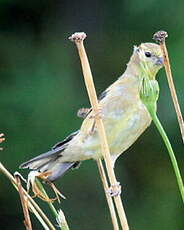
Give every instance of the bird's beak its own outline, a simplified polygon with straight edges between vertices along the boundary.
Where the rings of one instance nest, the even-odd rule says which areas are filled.
[[[163,65],[164,63],[164,58],[162,57],[158,57],[158,58],[155,64],[159,66]]]

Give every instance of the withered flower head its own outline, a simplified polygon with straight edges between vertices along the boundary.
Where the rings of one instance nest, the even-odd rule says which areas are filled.
[[[2,132],[0,135],[0,143],[1,143],[5,140],[4,135]],[[3,150],[3,148],[0,148],[0,150]]]

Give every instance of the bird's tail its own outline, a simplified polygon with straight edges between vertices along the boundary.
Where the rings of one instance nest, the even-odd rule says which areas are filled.
[[[46,158],[38,159],[34,158],[31,160],[24,163],[20,165],[20,168],[27,168],[35,170],[41,172],[48,172],[48,174],[47,178],[49,181],[53,181],[60,177],[61,176],[67,171],[72,168],[76,168],[78,166],[79,162],[60,162],[53,158],[49,157],[44,157]]]
[[[79,162],[61,162],[62,154],[62,153],[65,149],[69,143],[78,132],[78,130],[67,137],[62,141],[53,146],[51,150],[36,157],[20,165],[20,168],[27,168],[41,172],[48,172],[48,176],[47,178],[48,180],[53,181],[55,180],[62,175],[68,170],[71,168],[75,168],[81,163]]]
[[[57,179],[58,177],[62,176],[65,172],[71,168],[76,168],[79,164],[79,162],[60,162],[58,159],[58,153],[61,151],[58,149],[52,149],[52,150],[46,153],[40,155],[20,165],[19,168],[27,168],[41,172],[48,172],[48,177],[46,178],[50,181],[53,181]]]
[[[61,176],[67,171],[72,168],[78,167],[77,166],[79,162],[54,162],[56,161],[50,162],[49,160],[49,163],[48,163],[42,167],[40,169],[41,172],[50,172],[50,175],[49,173],[47,178],[49,181],[53,181],[55,180]]]

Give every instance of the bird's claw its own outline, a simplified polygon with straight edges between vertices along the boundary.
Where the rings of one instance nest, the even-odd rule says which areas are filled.
[[[121,186],[119,182],[116,183],[118,184],[111,185],[106,191],[106,192],[109,196],[114,197],[119,196],[121,193]]]
[[[92,111],[92,113],[89,118],[92,119],[94,119],[94,121],[91,128],[89,132],[89,135],[93,135],[96,130],[95,127],[96,129],[96,121],[97,119],[101,119],[103,117],[102,112],[103,111],[99,108],[98,110],[94,111]]]
[[[103,117],[102,113],[102,109],[100,108],[97,110],[92,112],[91,117],[90,115],[90,119],[101,119]]]
[[[77,116],[82,118],[86,118],[89,113],[91,110],[90,108],[82,108],[78,110],[77,115]]]
[[[31,171],[28,176],[27,188],[27,192],[29,192],[31,186],[34,194],[33,198],[34,197],[38,197],[43,200],[47,202],[52,202],[56,200],[60,203],[60,197],[64,199],[66,199],[56,187],[53,183],[48,180],[47,177],[53,173],[49,171],[46,172],[32,171]],[[45,194],[40,186],[37,181],[36,178],[40,178],[45,182],[50,185],[50,186],[54,192],[56,196],[55,198],[50,198]]]

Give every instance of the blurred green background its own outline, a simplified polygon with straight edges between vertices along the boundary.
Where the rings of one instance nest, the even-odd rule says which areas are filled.
[[[152,41],[152,34],[161,29],[168,31],[169,37],[167,43],[179,99],[183,112],[184,108],[183,98],[184,94],[183,88],[184,82],[184,26],[183,22],[184,2],[168,0],[118,1],[68,1],[34,0],[30,1],[16,0],[0,0],[0,132],[5,132],[6,140],[2,145],[4,150],[0,152],[0,160],[12,173],[19,170],[26,178],[28,171],[17,169],[21,163],[47,150],[54,144],[80,127],[81,119],[76,116],[77,110],[82,107],[88,107],[89,103],[81,72],[80,61],[75,47],[67,38],[75,31],[85,31],[88,37],[85,43],[91,65],[98,94],[119,77],[125,68],[133,49],[133,45],[138,45],[142,42]],[[120,157],[116,165],[116,174],[122,185],[122,197],[131,230],[184,230],[183,205],[180,196],[171,164],[162,141],[155,127],[152,125],[125,154]],[[102,187],[95,162],[91,161],[85,161],[78,170],[71,171],[56,182],[58,187],[68,199],[61,202],[60,206],[65,213],[71,230],[77,229],[86,230],[103,229],[110,230],[112,227]],[[158,114],[168,133],[177,157],[182,173],[184,168],[183,163],[184,158],[182,142],[164,71],[162,69],[159,73],[158,79],[161,89],[158,107]],[[2,230],[19,229],[25,229],[23,223],[23,216],[18,195],[4,175],[0,174],[0,221]],[[34,217],[32,218],[34,229],[43,229]],[[44,202],[39,202],[46,212],[50,212]]]

